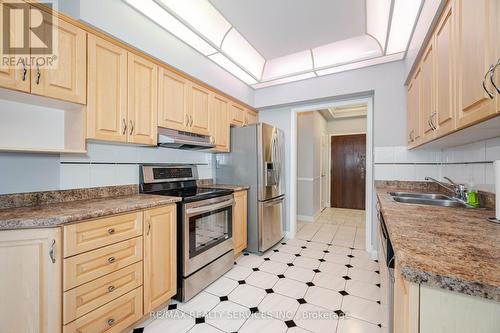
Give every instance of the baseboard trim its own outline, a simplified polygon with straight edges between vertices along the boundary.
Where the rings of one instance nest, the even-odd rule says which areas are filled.
[[[303,215],[296,215],[297,220],[308,222],[314,222],[318,219],[321,214],[322,211],[320,210],[313,215],[315,216]]]

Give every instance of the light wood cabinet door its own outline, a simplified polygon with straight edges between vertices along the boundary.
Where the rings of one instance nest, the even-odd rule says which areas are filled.
[[[29,64],[25,61],[18,62],[15,59],[16,63],[11,66],[7,66],[0,62],[0,87],[26,92],[30,92],[30,75]],[[9,37],[11,41],[24,40],[23,34],[24,34],[23,26],[22,17],[15,15],[10,15],[11,22],[9,32]],[[3,51],[4,35],[4,10],[13,10],[15,6],[12,1],[6,2],[0,2],[0,29],[2,30],[0,33],[0,46]],[[0,55],[3,60],[3,56],[12,56],[9,54],[1,53]],[[26,46],[29,51],[29,45],[26,45]],[[29,40],[24,42],[29,43]]]
[[[408,142],[408,145],[410,148],[416,146],[420,141],[420,99],[420,76],[421,70],[419,67],[415,75],[408,86],[407,105]]]
[[[455,62],[453,49],[454,43],[454,23],[455,17],[453,1],[450,1],[444,11],[436,28],[434,39],[434,49],[435,77],[434,84],[435,90],[435,107],[436,115],[433,119],[437,128],[436,136],[441,136],[447,134],[455,129],[455,110],[454,106],[455,88],[455,77],[454,64]]]
[[[169,205],[162,207],[156,208],[144,211],[144,298],[144,312],[147,313],[168,301],[177,292],[176,281],[177,277],[176,230],[176,205]]]
[[[240,191],[234,193],[235,204],[234,208],[233,221],[233,231],[234,251],[235,255],[240,254],[247,246],[247,191]]]
[[[49,228],[45,229],[36,229],[4,231],[0,232],[0,267],[2,267],[2,273],[0,277],[0,289],[2,293],[0,300],[0,321],[3,332],[9,333],[28,332],[47,333],[60,332],[62,323],[62,306],[61,302],[62,296],[62,253],[61,230],[57,228]]]
[[[410,333],[419,333],[419,289],[419,285],[409,282],[403,278],[400,268],[396,265],[394,272],[394,301],[393,305],[394,311],[392,321],[393,319],[393,332]]]
[[[157,118],[158,96],[158,69],[157,65],[141,57],[129,52],[128,55],[128,117],[129,121],[128,126],[128,142],[140,144],[153,145],[157,145]]]
[[[42,26],[44,34],[53,34],[53,29],[57,29],[57,39],[54,44],[54,51],[57,59],[53,67],[48,67],[44,66],[40,67],[34,64],[31,68],[31,93],[82,104],[86,104],[86,89],[87,51],[87,33],[83,30],[72,25],[61,19],[54,20],[50,13],[42,12],[43,20]]]
[[[494,97],[490,98],[483,87],[483,81],[491,65],[496,63],[495,54],[495,49],[498,42],[498,36],[495,32],[496,0],[486,0],[482,1],[470,0],[454,0],[454,6],[456,11],[457,61],[457,127],[461,128],[478,122],[487,118],[496,113]],[[493,88],[489,80],[485,80],[485,88],[493,93]]]
[[[252,110],[247,110],[246,115],[246,124],[249,125],[255,124],[258,123],[258,113]]]
[[[159,72],[159,76],[158,117],[158,126],[183,131],[187,131],[189,122],[188,113],[188,106],[189,82],[184,78],[164,68],[160,67]]]
[[[230,133],[229,114],[229,110],[230,104],[228,100],[218,95],[213,95],[212,108],[212,134],[215,146],[214,150],[221,152],[228,152],[230,149]]]
[[[435,110],[434,103],[434,44],[431,43],[427,48],[424,53],[421,64],[421,108],[420,106],[421,113],[420,122],[421,120],[422,137],[421,141],[426,142],[433,139],[434,135],[436,121],[435,121],[437,114]]]
[[[190,121],[189,127],[191,132],[202,135],[210,135],[209,126],[210,128],[210,114],[211,110],[210,103],[210,98],[212,94],[209,90],[196,84],[192,83],[190,86],[190,104],[189,102],[190,109],[189,113]]]
[[[128,122],[127,115],[127,52],[123,49],[111,43],[93,35],[88,34],[88,90],[87,113],[87,137],[92,139],[121,142],[126,142],[127,138],[127,126]]]
[[[229,112],[230,118],[230,124],[236,126],[242,126],[246,124],[246,111],[244,107],[240,105],[235,103],[231,103],[230,106],[230,114]]]

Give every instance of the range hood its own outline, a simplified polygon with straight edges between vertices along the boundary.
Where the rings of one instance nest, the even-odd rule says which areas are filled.
[[[210,141],[212,141],[210,136],[199,135],[187,132],[179,131],[170,129],[158,128],[158,146],[168,148],[180,149],[189,150],[197,150],[210,149],[216,146]]]

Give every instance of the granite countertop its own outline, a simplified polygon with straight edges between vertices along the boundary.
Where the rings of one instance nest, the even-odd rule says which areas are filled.
[[[404,186],[377,184],[376,190],[380,206],[395,253],[396,261],[401,268],[403,277],[411,282],[437,287],[469,295],[500,301],[500,224],[488,222],[486,218],[494,215],[494,211],[490,210],[455,208],[399,203],[393,200],[388,191],[399,190],[421,192],[425,190],[422,186],[415,188]]]
[[[203,188],[213,188],[228,189],[232,190],[236,192],[246,190],[247,190],[251,187],[245,185],[241,185],[221,184],[203,184],[199,186]]]
[[[180,198],[174,197],[144,194],[132,194],[120,196],[61,202],[39,205],[28,206],[0,209],[0,230],[19,229],[46,227],[53,227],[99,217],[131,211],[150,208],[180,201]]]

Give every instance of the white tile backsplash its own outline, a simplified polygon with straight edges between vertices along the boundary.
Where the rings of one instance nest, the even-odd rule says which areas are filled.
[[[486,160],[490,161],[499,160],[500,160],[500,137],[492,139],[486,141]]]
[[[91,165],[90,172],[90,186],[92,187],[111,186],[116,184],[116,164],[95,164]]]
[[[121,185],[138,184],[139,182],[139,166],[137,165],[122,165],[118,164],[117,166],[116,164],[116,185]]]
[[[66,189],[85,188],[90,187],[90,169],[91,165],[87,164],[60,164],[60,189]]]

